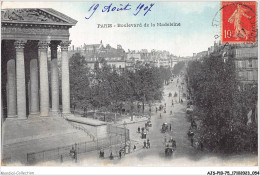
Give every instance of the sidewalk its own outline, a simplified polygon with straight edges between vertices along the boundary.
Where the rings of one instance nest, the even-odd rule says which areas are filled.
[[[108,124],[106,122],[95,119],[82,117],[77,115],[71,115],[67,117],[66,118],[66,119],[73,122],[77,122],[77,123],[89,125],[94,126],[99,126]]]
[[[145,116],[141,117],[135,116],[133,119],[133,121],[131,121],[131,117],[130,116],[126,118],[121,120],[116,123],[117,124],[123,125],[124,123],[129,124],[138,123],[142,122],[146,122],[148,120],[148,116]]]

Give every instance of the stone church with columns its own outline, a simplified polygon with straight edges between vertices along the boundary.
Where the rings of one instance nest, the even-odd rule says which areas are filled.
[[[70,95],[69,56],[68,49],[71,42],[69,38],[70,36],[69,29],[76,25],[77,21],[53,9],[47,8],[35,8],[31,9],[25,8],[22,9],[2,9],[1,12],[1,72],[1,116],[2,120],[1,127],[1,160],[2,164],[10,166],[15,163],[19,163],[23,165],[31,165],[38,161],[42,162],[52,160],[63,158],[68,160],[72,159],[69,154],[71,146],[84,143],[85,151],[92,150],[92,145],[97,143],[98,139],[108,140],[107,136],[112,133],[110,129],[119,127],[113,127],[107,128],[107,124],[101,121],[82,117],[78,114],[70,114]],[[120,132],[113,137],[118,144],[125,140]],[[107,145],[107,141],[102,145]]]
[[[2,40],[1,51],[1,82],[2,120],[15,119],[27,119],[31,116],[48,117],[50,112],[61,112],[65,114],[70,113],[70,90],[68,48],[70,44],[69,35],[69,29],[76,25],[77,21],[53,9],[47,8],[41,8],[37,9],[1,9],[1,34]],[[57,61],[57,49],[59,46],[61,50],[61,85],[59,85],[59,73]],[[51,53],[50,63],[48,63],[48,53],[49,49]]]

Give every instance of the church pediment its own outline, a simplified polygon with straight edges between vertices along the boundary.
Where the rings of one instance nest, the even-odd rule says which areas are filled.
[[[17,23],[24,23],[43,24],[64,25],[74,26],[77,22],[77,21],[55,10],[50,8],[46,9],[31,9],[27,8],[29,9],[2,9],[1,12],[1,18],[2,22]]]

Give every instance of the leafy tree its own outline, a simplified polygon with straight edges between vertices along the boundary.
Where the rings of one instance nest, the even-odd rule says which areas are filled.
[[[91,87],[92,91],[92,99],[91,103],[94,108],[96,109],[103,107],[108,107],[110,104],[110,98],[111,88],[109,85],[109,80],[108,78],[111,71],[111,68],[105,63],[101,63],[101,67],[100,68],[98,67],[96,68],[95,73],[94,79],[99,83]]]
[[[90,91],[88,75],[88,68],[86,67],[86,63],[85,58],[78,53],[75,53],[70,59],[69,70],[70,68],[70,75],[71,103],[72,105],[76,105],[78,107],[82,107],[87,106],[90,96]]]
[[[173,70],[173,74],[176,75],[180,74],[181,70],[184,68],[185,64],[185,62],[181,61],[179,62],[178,63],[174,65]]]
[[[171,69],[169,68],[160,67],[159,69],[160,73],[159,72],[160,78],[163,82],[163,83],[168,84],[171,77],[172,76]]]
[[[159,68],[151,67],[141,67],[141,68],[137,70],[134,76],[134,82],[135,80],[134,89],[134,93],[136,100],[142,102],[143,111],[144,113],[144,106],[145,102],[147,102],[155,100],[157,98],[161,99],[162,97],[162,91],[163,83],[161,79],[162,76],[160,70],[157,69]]]
[[[74,54],[70,60],[70,68],[71,92],[72,104],[76,104],[78,108],[80,106],[85,109],[89,107],[96,109],[113,111],[114,112],[122,112],[123,107],[126,105],[130,105],[130,113],[132,117],[133,111],[133,106],[134,102],[138,101],[142,102],[144,112],[144,104],[148,102],[148,103],[154,100],[161,100],[162,96],[163,81],[162,79],[168,71],[166,69],[147,66],[140,66],[135,72],[127,70],[124,71],[111,68],[104,59],[96,62],[93,72],[88,69],[86,61],[84,57],[79,54]]]
[[[236,80],[235,66],[233,60],[231,57],[225,62],[219,53],[214,53],[207,57],[206,57],[201,61],[193,61],[188,64],[187,74],[188,90],[192,97],[196,106],[201,113],[201,117],[202,123],[197,135],[200,137],[203,142],[205,147],[213,151],[228,152],[252,150],[256,149],[257,143],[256,144],[257,128],[253,125],[247,125],[247,119],[248,107],[253,107],[256,103],[256,93],[254,91],[250,91],[252,97],[248,96],[249,92],[242,91],[238,89],[238,83]]]

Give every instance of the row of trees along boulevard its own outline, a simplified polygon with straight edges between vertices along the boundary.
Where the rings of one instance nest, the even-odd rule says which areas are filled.
[[[90,109],[98,110],[104,112],[122,113],[123,109],[127,106],[132,120],[135,107],[136,104],[139,113],[142,103],[142,113],[144,113],[146,102],[151,106],[152,102],[161,100],[162,96],[164,83],[170,79],[171,73],[167,68],[159,68],[148,66],[141,66],[134,71],[132,71],[125,69],[114,69],[109,66],[103,58],[100,62],[96,62],[93,70],[89,69],[86,59],[78,53],[75,53],[70,59],[70,81],[72,106],[77,109],[80,108],[84,109],[85,116]],[[104,114],[104,121],[106,117]]]
[[[257,99],[257,85],[249,87],[245,90],[241,88],[240,84],[236,78],[236,70],[233,57],[229,56],[228,58],[224,59],[220,53],[214,53],[209,56],[204,57],[202,60],[196,61],[191,61],[188,63],[186,79],[188,87],[188,91],[192,98],[201,122],[200,126],[195,135],[199,141],[203,143],[203,147],[211,151],[229,153],[235,152],[250,151],[257,152],[257,138],[258,134],[257,129],[257,123],[253,120],[249,124],[249,111],[253,112],[250,117],[250,118],[255,120]]]

